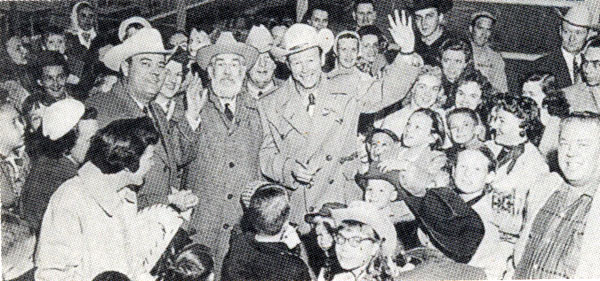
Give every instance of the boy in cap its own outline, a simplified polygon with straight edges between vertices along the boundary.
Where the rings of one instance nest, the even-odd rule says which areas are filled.
[[[500,54],[492,49],[490,45],[490,38],[492,34],[492,31],[497,21],[496,17],[490,12],[481,10],[471,14],[470,20],[469,32],[471,36],[471,42],[473,54],[473,59],[475,68],[488,78],[490,82],[498,91],[503,92],[508,91],[507,80],[504,61]]]

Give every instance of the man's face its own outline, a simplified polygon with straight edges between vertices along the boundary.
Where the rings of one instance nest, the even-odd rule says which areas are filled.
[[[268,52],[260,54],[257,61],[255,64],[250,70],[248,74],[249,78],[254,85],[261,89],[263,89],[268,86],[271,81],[273,80],[273,76],[275,71],[276,65],[274,61]]]
[[[562,39],[562,48],[569,52],[574,54],[578,54],[583,48],[588,35],[588,28],[576,26],[564,21],[563,20],[560,30],[560,35]]]
[[[66,49],[66,45],[65,36],[61,34],[49,34],[45,42],[46,49],[50,51],[57,51],[62,54],[64,54]]]
[[[586,82],[590,86],[596,86],[600,85],[600,48],[590,47],[586,49],[583,57],[583,61],[582,66],[583,72]]]
[[[161,88],[165,75],[165,56],[161,54],[139,54],[132,57],[127,69],[124,73],[128,81],[128,86],[136,99],[143,104],[147,104],[155,98]],[[123,64],[127,65],[127,61]]]
[[[575,186],[582,186],[588,184],[598,178],[600,158],[600,126],[596,123],[574,120],[562,126],[559,141],[558,154],[559,166],[562,172],[569,183]]]
[[[316,8],[313,12],[311,17],[308,22],[309,24],[318,30],[320,30],[324,28],[327,28],[329,19],[328,16],[328,12],[323,10],[317,9]]]
[[[0,138],[0,145],[9,149],[15,149],[23,145],[24,141],[25,125],[23,119],[14,107],[7,104],[0,107],[0,130],[2,133],[2,138]]]
[[[179,92],[183,79],[183,65],[179,62],[172,60],[166,64],[165,68],[165,72],[166,72],[164,81],[160,91],[160,94],[167,98],[171,98],[175,96]]]
[[[45,89],[45,93],[56,99],[61,99],[65,97],[66,91],[65,93],[67,76],[62,65],[54,65],[52,66],[45,66],[42,71],[41,80],[38,81],[40,85]]]
[[[460,85],[457,90],[455,103],[457,108],[467,108],[475,110],[479,105],[482,101],[482,90],[477,82],[472,81],[467,83]]]
[[[369,3],[361,3],[356,7],[356,11],[354,13],[353,11],[353,16],[357,23],[358,28],[369,25],[374,25],[376,18],[376,12],[373,5]]]
[[[493,25],[493,20],[487,17],[480,17],[475,23],[475,25],[471,27],[472,38],[474,43],[478,46],[484,46],[488,43],[491,36],[492,29]]]
[[[428,8],[426,9],[419,10],[415,12],[415,21],[417,28],[422,36],[425,37],[431,36],[439,28],[442,17],[438,12],[437,8]]]
[[[211,85],[214,92],[217,96],[225,98],[232,98],[237,95],[241,91],[246,69],[244,58],[236,54],[219,54],[212,58],[211,64],[208,69],[209,75],[211,79]]]
[[[304,89],[310,89],[316,86],[320,79],[322,73],[321,64],[321,58],[319,49],[315,47],[290,55],[288,58],[288,63],[292,73],[294,80],[301,85]]]
[[[448,120],[449,126],[450,135],[453,143],[458,144],[465,144],[477,137],[477,126],[476,121],[472,119],[470,115],[461,113],[451,115]]]
[[[18,65],[22,65],[27,64],[27,60],[28,50],[25,48],[21,39],[17,37],[12,37],[7,43],[7,51],[10,57],[14,63]]]
[[[519,118],[513,114],[509,112],[502,109],[494,109],[495,114],[490,125],[495,131],[495,135],[494,140],[498,145],[507,146],[515,146],[521,144],[527,140],[526,136],[521,136],[521,133],[524,129],[520,127],[524,120]]]
[[[287,30],[287,27],[283,25],[277,25],[279,26],[274,26],[271,31],[274,41],[274,46],[281,46],[282,40],[284,35]]]
[[[329,231],[326,224],[333,225],[334,223],[331,218],[321,217],[317,217],[315,220],[315,233],[317,236],[317,242],[320,248],[324,250],[328,250],[332,247],[334,243],[332,234]]]
[[[490,160],[479,151],[475,150],[465,150],[458,154],[456,165],[453,172],[453,178],[457,188],[464,193],[469,194],[483,190],[483,189],[490,178],[490,173],[488,170],[489,162]]]
[[[377,36],[371,34],[367,34],[361,37],[361,44],[362,56],[368,61],[374,61],[379,52],[379,40]]]
[[[447,79],[451,82],[455,82],[459,77],[462,73],[466,67],[468,62],[466,56],[464,52],[459,50],[445,50],[442,55],[442,68],[443,72]]]
[[[365,191],[364,198],[365,196],[365,201],[371,203],[379,209],[382,209],[388,206],[393,201],[397,198],[397,192],[395,188],[392,184],[387,181],[383,180],[372,179],[368,181],[368,185]]]
[[[84,8],[79,9],[78,16],[78,24],[81,29],[85,31],[89,31],[90,30],[94,27],[96,19],[96,15],[94,11],[91,8],[87,7],[82,7]]]
[[[378,133],[373,136],[369,145],[369,155],[372,161],[377,161],[381,160],[381,155],[390,150],[394,146],[394,141],[388,134],[384,133]]]
[[[357,39],[353,38],[343,38],[338,41],[337,49],[338,59],[339,65],[343,67],[348,69],[354,67],[356,63],[358,56],[359,50],[358,45],[359,43]]]
[[[436,102],[439,97],[442,90],[442,83],[440,79],[432,75],[421,75],[414,84],[413,89],[413,95],[411,103],[419,108],[431,108]]]

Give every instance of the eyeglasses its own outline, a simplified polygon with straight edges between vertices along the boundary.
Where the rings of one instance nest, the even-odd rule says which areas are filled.
[[[372,238],[368,238],[354,237],[347,238],[342,235],[338,234],[335,235],[335,240],[336,244],[341,245],[346,244],[344,243],[348,242],[350,246],[355,248],[359,247],[362,242],[367,241],[376,242],[376,240]]]

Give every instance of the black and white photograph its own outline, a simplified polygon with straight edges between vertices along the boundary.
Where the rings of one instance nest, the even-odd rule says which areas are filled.
[[[0,0],[0,122],[1,280],[12,281],[351,281],[600,279],[600,199],[593,201],[600,186],[600,0]]]

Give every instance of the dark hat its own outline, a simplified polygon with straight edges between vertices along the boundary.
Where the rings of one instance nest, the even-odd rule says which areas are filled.
[[[395,170],[384,173],[378,168],[379,162],[374,162],[370,164],[369,169],[365,174],[357,174],[355,179],[360,188],[365,191],[368,185],[368,180],[383,180],[388,182],[393,185],[398,193],[397,201],[403,199],[406,195],[405,191],[402,188],[400,182],[400,172]]]
[[[434,8],[438,9],[438,13],[444,14],[451,10],[453,6],[453,4],[452,0],[413,0],[413,5],[409,8],[412,13],[423,9]]]
[[[332,217],[331,210],[338,209],[347,208],[347,205],[342,203],[336,202],[328,202],[324,204],[323,204],[321,208],[318,212],[314,213],[310,213],[305,215],[305,221],[308,223],[313,223],[316,217]]]

